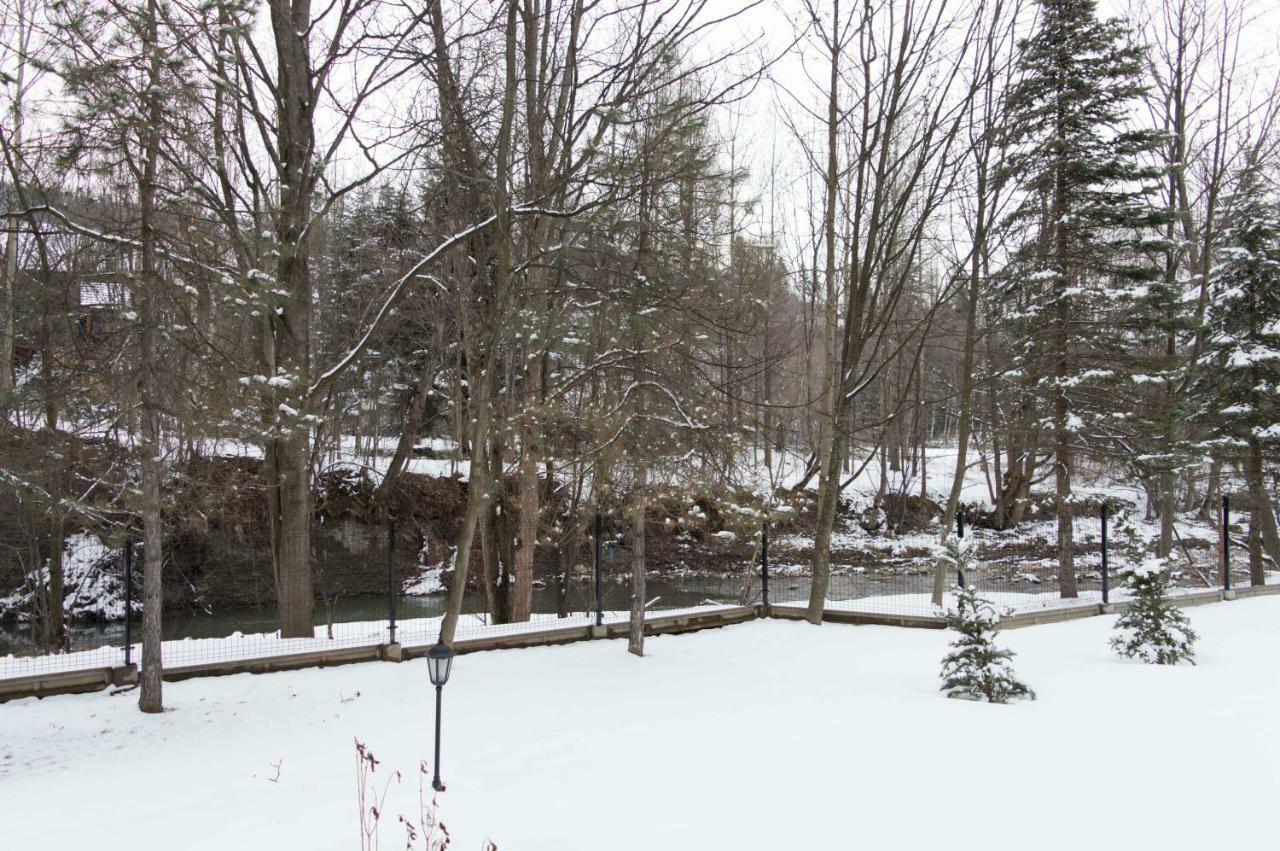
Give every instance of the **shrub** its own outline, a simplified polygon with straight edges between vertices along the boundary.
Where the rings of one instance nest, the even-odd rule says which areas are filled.
[[[942,689],[950,697],[963,698],[1001,703],[1020,697],[1035,699],[1034,692],[1016,678],[1011,665],[1012,651],[997,647],[994,640],[999,631],[999,614],[993,604],[979,595],[974,585],[956,589],[957,609],[947,614],[948,625],[960,634],[949,646],[953,649],[942,660]],[[944,569],[968,574],[972,557],[969,546],[953,538],[947,542],[942,560]]]
[[[1118,571],[1130,596],[1129,606],[1117,620],[1111,646],[1116,653],[1127,658],[1135,658],[1151,664],[1175,664],[1184,660],[1194,663],[1193,646],[1197,637],[1184,613],[1169,601],[1167,593],[1171,579],[1169,567],[1165,560],[1148,556],[1146,544],[1129,515],[1121,514],[1116,519],[1116,551],[1121,563]]]

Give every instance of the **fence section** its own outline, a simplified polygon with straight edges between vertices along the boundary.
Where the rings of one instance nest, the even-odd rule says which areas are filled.
[[[1166,534],[1157,519],[1133,518],[1125,524],[1106,501],[1075,511],[1069,545],[1064,547],[1056,518],[1027,521],[1007,530],[995,529],[961,511],[945,534],[963,539],[972,553],[972,565],[962,580],[1006,612],[1016,614],[1122,602],[1128,597],[1123,585],[1123,568],[1136,558],[1155,557],[1163,549],[1171,571],[1173,596],[1280,582],[1280,573],[1267,561],[1257,538],[1247,539],[1253,518],[1228,511],[1209,519],[1191,513],[1178,515]],[[939,617],[952,607],[952,590],[960,579],[939,569],[944,531],[937,523],[915,532],[871,531],[855,526],[833,533],[830,550],[830,575],[824,610],[891,616]],[[813,537],[792,535],[775,543],[770,570],[773,603],[785,607],[807,606],[812,589]],[[1064,581],[1064,562],[1069,563],[1075,580],[1074,594]]]
[[[433,552],[413,530],[389,525],[320,524],[313,530],[315,625],[312,636],[281,638],[270,584],[268,544],[260,540],[241,540],[236,561],[201,560],[180,549],[165,554],[166,598],[185,595],[187,612],[164,614],[163,659],[167,668],[398,645],[407,651],[436,643],[445,611],[448,553]],[[48,553],[10,541],[0,542],[0,569],[15,592],[0,600],[0,612],[7,612],[0,635],[0,679],[124,666],[140,662],[141,567],[145,552],[135,539],[108,544],[86,533],[70,535],[61,566],[51,565]],[[965,581],[1010,614],[1027,614],[1125,600],[1120,571],[1133,556],[1133,536],[1117,544],[1117,517],[1106,503],[1075,513],[1070,551],[1076,582],[1076,596],[1063,596],[1061,543],[1054,518],[1033,519],[1004,531],[962,512],[945,535],[964,539],[974,556]],[[474,586],[466,589],[454,639],[464,641],[623,623],[629,618],[632,593],[631,556],[596,523],[592,544],[553,565],[539,565],[530,618],[513,623],[502,616],[508,582],[486,582],[482,548],[473,553]],[[917,531],[903,532],[849,525],[834,532],[830,550],[830,577],[823,604],[826,612],[907,618],[938,618],[950,608],[957,577],[938,569],[944,531],[936,522]],[[720,573],[650,564],[645,606],[654,616],[712,611],[762,603],[785,611],[807,606],[813,585],[813,537],[799,532],[774,536],[765,523],[752,561]],[[1163,535],[1157,521],[1137,522],[1138,549],[1155,554],[1165,539],[1177,595],[1280,582],[1280,575],[1264,557],[1251,512],[1226,498],[1212,520],[1185,514]],[[219,610],[201,604],[202,594],[233,582],[243,603]],[[64,626],[50,625],[52,570],[59,570],[66,590]]]
[[[0,542],[0,587],[12,590],[0,597],[0,676],[22,676],[48,670],[69,670],[122,665],[140,617],[140,576],[134,569],[137,547],[113,547],[92,535],[78,532],[65,536],[65,546],[55,554],[39,534],[20,534],[26,530],[19,526]],[[136,654],[130,652],[129,662],[137,662]]]

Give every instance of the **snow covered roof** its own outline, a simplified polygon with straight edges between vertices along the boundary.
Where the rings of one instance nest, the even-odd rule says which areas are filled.
[[[129,294],[125,287],[118,282],[96,281],[82,281],[79,285],[79,303],[81,307],[120,307],[129,304]]]

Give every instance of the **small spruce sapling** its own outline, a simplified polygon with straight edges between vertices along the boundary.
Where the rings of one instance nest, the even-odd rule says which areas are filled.
[[[1121,514],[1116,523],[1116,548],[1123,561],[1119,571],[1130,596],[1129,606],[1117,620],[1111,646],[1117,654],[1152,664],[1172,665],[1184,660],[1194,663],[1194,643],[1197,637],[1184,613],[1170,602],[1167,593],[1170,581],[1170,568],[1164,559],[1150,557],[1130,518]]]
[[[999,630],[999,614],[991,602],[979,596],[974,585],[957,589],[957,609],[947,614],[948,625],[960,634],[950,645],[952,649],[942,661],[942,689],[948,696],[1001,703],[1020,697],[1035,699],[1035,693],[1017,678],[1010,663],[1014,652],[996,647],[994,640]],[[952,538],[946,542],[941,558],[942,568],[952,574],[967,575],[971,569],[972,549],[962,541]]]

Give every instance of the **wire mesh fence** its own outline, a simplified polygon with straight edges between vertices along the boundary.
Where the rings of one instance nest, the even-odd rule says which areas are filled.
[[[946,533],[966,540],[973,558],[963,581],[1009,614],[1124,602],[1123,569],[1133,553],[1116,545],[1116,510],[1103,503],[1073,513],[1070,543],[1064,549],[1056,519],[1027,522],[1006,530],[967,521],[963,511]],[[911,617],[938,617],[951,609],[957,578],[939,568],[944,531],[935,523],[932,528],[900,533],[852,528],[832,534],[829,579],[824,610]],[[1256,542],[1250,551],[1245,540],[1252,519],[1228,516],[1207,518],[1185,513],[1174,518],[1162,546],[1159,519],[1143,519],[1136,523],[1136,546],[1152,557],[1164,549],[1174,596],[1226,590],[1241,584],[1280,584],[1280,572],[1268,568]],[[781,606],[806,606],[812,587],[812,538],[788,536],[775,543],[771,602]],[[1068,568],[1074,577],[1074,588],[1064,580]],[[1224,573],[1224,552],[1231,569]]]
[[[65,536],[65,548],[51,548],[41,535],[20,534],[27,530],[10,525],[0,543],[0,582],[7,593],[0,595],[0,676],[21,676],[44,671],[122,665],[130,619],[126,614],[129,575],[127,553],[103,543],[98,537],[78,532]]]
[[[317,522],[312,531],[313,635],[283,638],[274,594],[270,540],[242,529],[224,530],[220,545],[192,548],[179,539],[164,554],[165,598],[180,605],[163,616],[163,661],[169,669],[301,654],[372,650],[393,642],[410,649],[436,643],[447,606],[448,553],[441,557],[415,529],[386,524]],[[111,543],[84,531],[66,536],[60,564],[27,537],[0,540],[0,578],[11,591],[0,602],[0,679],[139,663],[143,545],[131,539]],[[1064,593],[1062,548],[1055,519],[1040,519],[1001,531],[962,513],[947,534],[965,539],[974,557],[964,581],[1010,614],[1125,600],[1119,573],[1132,553],[1117,546],[1115,520],[1102,505],[1076,511],[1069,550],[1076,594]],[[602,534],[602,541],[537,565],[529,619],[513,621],[509,616],[510,576],[488,572],[481,546],[472,554],[472,584],[464,591],[454,639],[460,641],[627,622],[632,602],[631,553]],[[833,533],[825,611],[933,618],[950,609],[957,578],[938,569],[944,532],[937,523],[903,533],[851,525]],[[652,618],[769,602],[774,607],[806,606],[813,586],[813,536],[799,531],[771,537],[766,524],[753,556],[728,571],[701,571],[650,562],[646,582],[646,610]],[[1167,531],[1155,519],[1138,523],[1140,546],[1153,553],[1167,547],[1175,594],[1212,592],[1280,581],[1280,574],[1265,560],[1249,506],[1227,498],[1211,518],[1182,514]]]

